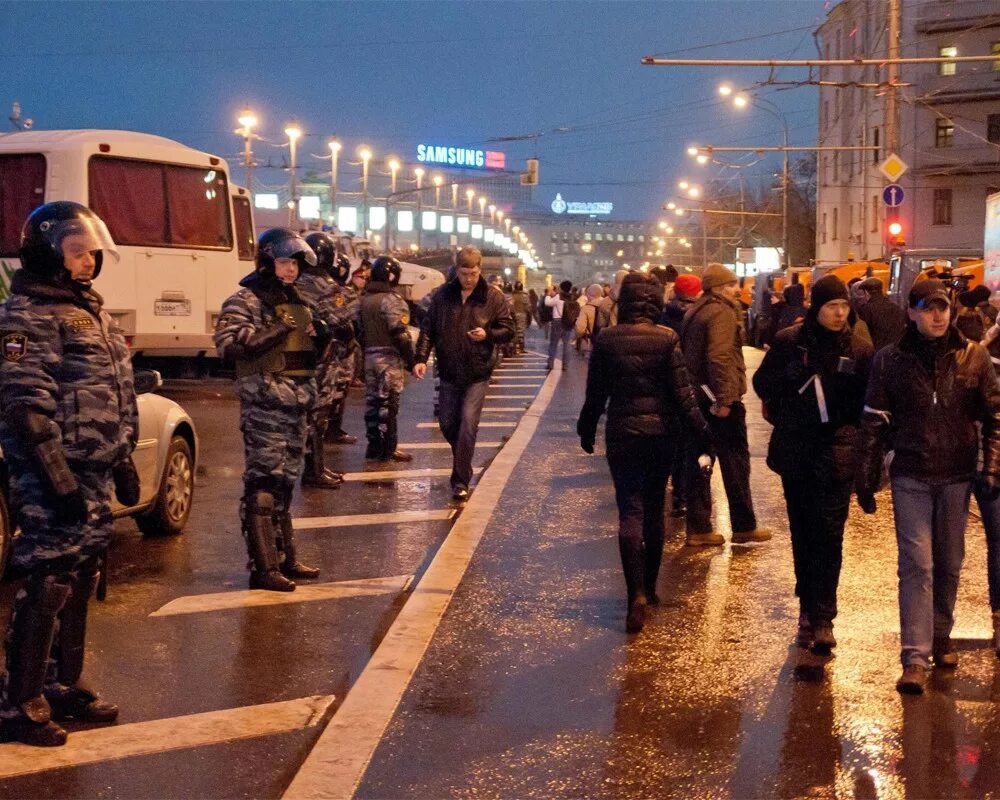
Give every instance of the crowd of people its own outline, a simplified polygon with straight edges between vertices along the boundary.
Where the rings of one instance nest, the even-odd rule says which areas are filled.
[[[959,659],[951,637],[970,498],[976,496],[986,532],[994,649],[1000,658],[1000,392],[995,368],[1000,367],[1000,326],[988,308],[989,292],[981,288],[955,295],[939,279],[924,276],[913,284],[905,311],[888,302],[878,279],[860,280],[850,287],[829,275],[814,283],[807,299],[803,287],[793,285],[774,301],[762,342],[766,353],[751,382],[772,429],[766,463],[780,478],[786,502],[799,610],[795,642],[818,657],[829,656],[837,644],[834,632],[844,533],[852,494],[865,514],[877,512],[876,494],[888,483],[892,494],[898,556],[902,672],[895,686],[901,693],[923,693],[929,668],[954,669]],[[633,634],[643,629],[647,607],[659,602],[656,584],[664,538],[665,491],[670,482],[675,512],[686,508],[686,545],[719,546],[726,538],[712,529],[711,470],[720,464],[735,545],[769,540],[772,533],[758,527],[753,505],[743,396],[746,391],[744,311],[735,274],[720,264],[710,264],[701,276],[630,273],[620,276],[605,302],[616,315],[597,325],[587,378],[587,395],[576,426],[584,452],[593,453],[599,418],[606,413],[605,448],[619,511],[619,544],[627,594],[626,629]],[[559,287],[563,305],[573,287]]]

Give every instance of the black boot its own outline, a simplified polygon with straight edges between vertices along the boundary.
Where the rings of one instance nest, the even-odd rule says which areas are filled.
[[[335,406],[330,416],[329,422],[325,436],[326,441],[334,444],[345,445],[352,445],[357,442],[357,438],[343,430],[344,403],[344,399],[340,399]]]
[[[295,583],[289,580],[280,572],[273,524],[274,506],[274,497],[270,492],[258,491],[248,498],[247,504],[246,522],[244,528],[252,566],[249,583],[251,589],[260,589],[289,592],[295,590]]]
[[[388,406],[387,428],[383,444],[383,460],[391,460],[399,462],[408,462],[413,460],[412,455],[398,449],[398,416],[400,405],[400,394],[396,392],[390,392]]]
[[[7,679],[6,694],[3,700],[3,722],[0,728],[0,737],[5,741],[15,741],[34,746],[59,746],[66,743],[67,732],[52,721],[50,707],[43,692],[57,616],[71,592],[69,584],[57,582],[54,576],[29,578],[24,590],[27,594],[16,600],[7,650]]]
[[[85,651],[86,624],[89,601],[98,582],[96,563],[83,566],[70,583],[71,593],[59,616],[59,630],[51,651],[55,662],[55,679],[46,684],[44,692],[52,710],[52,718],[60,721],[70,719],[88,722],[112,722],[117,719],[119,711],[117,706],[102,699],[94,692],[81,683]]]
[[[304,469],[301,480],[303,486],[328,489],[338,489],[343,481],[341,475],[325,468],[324,439],[324,434],[327,424],[326,415],[321,413],[317,415],[313,426],[309,432],[309,441],[310,449],[306,452],[304,460]]]
[[[626,538],[619,536],[619,547],[626,584],[627,599],[626,632],[631,633],[638,633],[644,627],[645,610],[647,603],[643,582],[645,568],[644,549],[643,542],[634,543]]]
[[[384,437],[379,425],[378,417],[371,417],[366,414],[366,435],[368,443],[365,455],[366,460],[384,460]]]
[[[285,555],[280,566],[281,571],[287,578],[304,579],[310,579],[318,577],[320,573],[319,569],[300,562],[297,557],[297,548],[294,536],[294,531],[291,517],[288,511],[277,514],[278,527],[281,539],[281,549]]]

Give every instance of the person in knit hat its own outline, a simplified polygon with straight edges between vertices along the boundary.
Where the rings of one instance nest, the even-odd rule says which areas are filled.
[[[710,455],[717,458],[721,467],[728,501],[733,543],[764,542],[772,536],[769,531],[758,529],[750,489],[750,460],[746,424],[746,410],[741,398],[746,391],[746,370],[742,350],[745,340],[738,284],[736,274],[720,263],[711,263],[705,269],[701,280],[704,293],[686,313],[681,328],[682,349],[702,412],[709,424],[715,445]],[[697,461],[698,453],[690,453],[688,458],[687,515],[687,544],[691,546],[724,544],[723,536],[713,531],[712,516],[711,485]]]
[[[795,593],[799,599],[798,645],[819,655],[828,656],[836,643],[833,630],[842,557],[843,532],[849,509],[857,460],[857,447],[866,387],[874,350],[869,339],[850,329],[849,290],[839,278],[831,275],[818,280],[811,288],[811,303],[803,322],[780,331],[753,378],[754,389],[764,403],[766,417],[774,426],[768,450],[767,465],[781,477],[790,527],[795,578]]]

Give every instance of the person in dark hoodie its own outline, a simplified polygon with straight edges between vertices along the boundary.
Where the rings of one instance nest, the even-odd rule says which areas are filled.
[[[857,315],[867,326],[876,352],[898,341],[906,329],[906,313],[885,296],[882,282],[878,278],[870,277],[862,281],[859,286],[867,294],[867,301],[857,306]]]
[[[774,331],[775,335],[782,330],[793,325],[803,322],[806,314],[805,301],[805,287],[799,283],[784,287],[783,294],[785,305],[775,323]]]
[[[854,484],[859,428],[873,349],[869,340],[851,329],[848,320],[850,309],[847,287],[836,276],[826,276],[811,288],[812,301],[804,322],[781,330],[753,378],[753,387],[764,404],[767,418],[774,426],[768,450],[767,465],[781,477],[789,520],[795,576],[795,591],[800,603],[797,644],[826,656],[836,644],[832,625],[837,613],[837,591],[842,560],[843,534]]]
[[[677,441],[684,430],[707,445],[708,426],[695,401],[677,334],[668,328],[655,324],[662,306],[662,286],[654,280],[638,272],[624,278],[618,298],[618,325],[600,331],[590,358],[585,402],[576,425],[583,451],[593,454],[597,425],[607,406],[608,417],[605,431],[606,455],[614,483],[619,515],[618,539],[627,592],[626,630],[633,634],[643,629],[646,605],[658,603],[656,588],[664,540],[664,500],[666,483]]]
[[[245,447],[244,491],[240,506],[241,523],[251,563],[250,588],[292,592],[296,586],[292,579],[317,577],[319,570],[299,562],[290,513],[293,488],[303,473],[308,414],[316,398],[316,352],[329,341],[325,325],[316,317],[294,287],[302,264],[317,262],[314,252],[300,236],[289,229],[271,228],[260,234],[255,257],[256,271],[239,281],[241,288],[223,303],[213,339],[222,358],[235,360],[236,391],[240,401],[240,425]],[[279,562],[279,551],[285,554]]]

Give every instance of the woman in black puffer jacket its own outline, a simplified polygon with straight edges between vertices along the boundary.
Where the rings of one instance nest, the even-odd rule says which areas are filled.
[[[705,441],[709,429],[696,404],[676,332],[654,323],[662,308],[662,290],[659,284],[643,275],[632,273],[622,282],[618,304],[618,325],[602,330],[595,341],[590,359],[586,398],[577,426],[583,450],[593,453],[597,424],[607,405],[608,418],[605,431],[606,453],[614,483],[619,513],[619,542],[628,598],[626,628],[631,634],[642,629],[647,602],[657,603],[655,590],[664,539],[664,495],[675,448],[686,425],[694,439]]]

